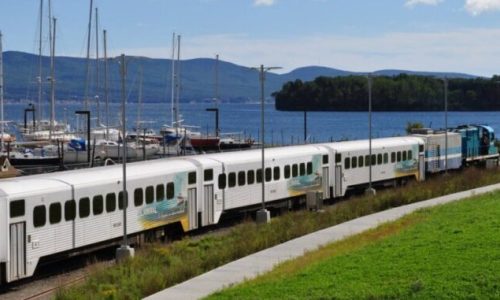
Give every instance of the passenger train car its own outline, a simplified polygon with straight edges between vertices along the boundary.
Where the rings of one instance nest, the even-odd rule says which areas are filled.
[[[322,192],[324,199],[344,196],[349,189],[365,186],[368,182],[370,164],[372,171],[372,181],[377,184],[409,178],[424,180],[426,171],[426,139],[420,136],[398,137],[373,139],[371,157],[369,153],[369,141],[365,140],[293,146],[265,149],[265,169],[261,170],[261,150],[252,150],[163,159],[127,164],[127,197],[122,193],[122,166],[118,165],[21,177],[0,181],[0,281],[4,283],[32,276],[38,266],[42,263],[119,242],[123,232],[123,209],[126,204],[127,230],[131,238],[141,239],[148,235],[162,234],[173,224],[180,224],[183,230],[187,231],[218,223],[223,213],[255,207],[262,202],[261,187],[265,181],[265,200],[270,207],[278,204],[279,200],[300,201],[308,191]],[[128,198],[128,206],[123,199]]]

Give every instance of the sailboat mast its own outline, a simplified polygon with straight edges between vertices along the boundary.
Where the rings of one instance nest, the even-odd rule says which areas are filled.
[[[84,110],[88,110],[89,108],[89,101],[88,96],[89,90],[90,70],[90,46],[91,32],[92,16],[93,0],[90,0],[90,5],[89,20],[88,24],[87,45],[87,53],[86,58],[87,62],[86,71],[85,95]]]
[[[171,116],[172,120],[171,121],[171,125],[174,126],[175,122],[175,109],[176,111],[175,104],[175,88],[176,84],[175,63],[175,50],[176,46],[175,37],[176,35],[174,31],[172,38],[172,46],[171,67],[171,77],[172,75],[171,82]]]
[[[96,6],[95,11],[95,27],[96,39],[96,107],[97,113],[96,111],[97,121],[97,125],[100,126],[100,102],[99,91],[100,93],[99,86],[99,32],[98,13],[98,9]]]
[[[49,44],[49,54],[50,56],[52,52],[53,38],[53,29],[52,10],[52,1],[50,0],[48,0],[48,20]],[[43,112],[44,112],[43,108],[42,111]]]
[[[181,78],[180,57],[180,51],[181,37],[179,34],[177,37],[177,71],[176,92],[176,102],[175,117],[177,132],[176,131],[178,137],[179,121],[179,106],[180,94]]]
[[[52,27],[53,31],[52,36],[51,57],[51,108],[50,123],[49,140],[53,139],[52,138],[52,134],[54,130],[55,114],[55,51],[56,29],[56,18],[53,18],[53,25]]]
[[[139,135],[139,129],[141,129],[142,102],[143,84],[143,67],[144,66],[140,65],[140,80],[139,84],[138,101],[138,107],[136,131],[136,136],[138,139]]]
[[[105,99],[106,127],[106,139],[109,139],[109,108],[108,77],[108,70],[107,49],[107,31],[103,29],[103,35],[104,57],[104,79]]]
[[[218,83],[218,76],[219,56],[220,55],[216,54],[215,71],[215,106],[217,109],[218,105],[219,98]]]
[[[0,151],[3,151],[4,147],[4,103],[3,84],[3,58],[2,37],[2,33],[0,30]]]
[[[39,47],[38,51],[39,59],[39,64],[38,85],[38,100],[37,115],[37,119],[40,121],[42,117],[42,97],[43,93],[42,86],[42,44],[43,22],[43,0],[40,0],[39,31]]]

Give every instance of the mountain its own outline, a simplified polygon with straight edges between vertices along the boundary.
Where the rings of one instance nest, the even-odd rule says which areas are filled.
[[[171,59],[156,59],[144,57],[126,57],[127,78],[126,85],[129,102],[137,99],[140,71],[142,67],[143,79],[143,98],[145,102],[155,102],[170,101],[171,81]],[[38,92],[38,55],[13,51],[6,51],[4,55],[4,86],[6,99],[29,99],[36,102]],[[88,89],[88,98],[95,99],[96,91],[95,59],[90,63],[91,75],[86,89],[86,59],[71,57],[56,57],[56,95],[57,99],[84,101]],[[224,102],[235,102],[258,101],[260,97],[260,85],[258,72],[250,68],[223,61],[219,61],[218,97]],[[215,59],[207,58],[181,60],[181,101],[212,101],[215,94]],[[346,76],[364,74],[318,66],[310,66],[296,69],[288,73],[278,74],[270,72],[266,73],[265,92],[267,96],[280,89],[285,82],[299,79],[303,81],[308,81],[320,76]],[[119,57],[109,58],[109,94],[110,100],[115,102],[120,101],[120,72]],[[467,78],[475,78],[476,76],[465,74],[453,73],[416,72],[400,70],[380,70],[373,74],[393,76],[402,73]],[[44,98],[48,98],[50,94],[50,86],[47,79],[50,73],[50,57],[42,57],[44,88]],[[99,76],[102,82],[104,66],[102,59],[99,64]],[[103,98],[103,83],[101,82],[99,96]]]

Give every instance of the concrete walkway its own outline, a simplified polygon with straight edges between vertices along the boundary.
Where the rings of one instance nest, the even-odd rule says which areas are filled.
[[[271,270],[279,263],[302,256],[305,252],[315,250],[324,245],[331,243],[376,227],[382,223],[396,220],[419,209],[447,203],[500,189],[500,183],[489,186],[470,190],[415,203],[383,211],[351,220],[341,224],[306,235],[237,260],[150,296],[144,299],[150,300],[163,299],[198,299],[209,295],[224,288],[241,282]]]

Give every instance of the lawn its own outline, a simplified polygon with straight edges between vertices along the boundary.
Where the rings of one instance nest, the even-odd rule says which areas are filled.
[[[395,222],[383,225],[378,228],[324,247],[295,260],[284,263],[271,272],[253,280],[212,295],[209,299],[405,299],[409,298],[430,299],[500,299],[500,191],[485,195],[429,209],[421,210]]]

